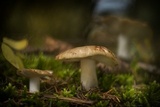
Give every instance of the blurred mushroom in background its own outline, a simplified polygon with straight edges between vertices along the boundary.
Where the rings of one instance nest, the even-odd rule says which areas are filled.
[[[126,60],[133,60],[131,59],[136,58],[139,56],[139,60],[141,60],[147,62],[152,61],[154,60],[153,56],[154,57],[152,48],[151,44],[153,35],[153,32],[151,28],[145,23],[127,18],[115,16],[102,16],[104,17],[100,17],[98,22],[95,22],[88,36],[88,40],[89,44],[96,44],[110,47],[116,53],[119,58]]]
[[[131,61],[132,59],[136,58],[140,61],[143,61],[148,63],[156,61],[155,60],[155,55],[154,51],[153,46],[154,31],[150,25],[149,20],[151,17],[148,18],[148,20],[141,20],[143,19],[147,19],[146,16],[138,16],[138,14],[137,14],[137,19],[135,13],[135,8],[140,3],[142,3],[135,0],[112,0],[114,1],[108,0],[99,0],[99,1],[95,7],[93,20],[90,26],[89,32],[87,36],[88,42],[88,44],[99,45],[110,47],[110,49],[117,53],[117,56],[122,59],[127,61]],[[145,4],[144,9],[148,9]],[[138,13],[142,9],[136,11]],[[150,14],[150,12],[147,13]],[[134,14],[135,16],[132,15]]]

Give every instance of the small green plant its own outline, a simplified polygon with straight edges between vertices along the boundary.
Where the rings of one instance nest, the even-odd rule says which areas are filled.
[[[8,83],[8,85],[2,88],[1,89],[1,96],[0,94],[1,99],[6,100],[7,98],[11,99],[15,97],[16,95],[17,97],[17,93],[18,94],[16,90],[17,90],[15,86],[14,86],[10,83]]]
[[[109,106],[109,101],[107,100],[105,101],[100,101],[93,106],[94,107],[105,107]]]
[[[71,90],[64,88],[63,89],[61,92],[62,96],[67,97],[73,97],[73,95],[71,91]]]

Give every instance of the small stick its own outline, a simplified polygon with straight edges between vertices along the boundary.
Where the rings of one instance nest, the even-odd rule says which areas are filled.
[[[60,96],[46,95],[44,95],[44,97],[56,99],[65,100],[65,101],[79,104],[90,104],[91,105],[95,103],[94,101],[89,101],[80,99],[73,97],[71,98]]]

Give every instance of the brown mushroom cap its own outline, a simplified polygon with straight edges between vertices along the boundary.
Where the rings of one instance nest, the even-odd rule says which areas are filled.
[[[117,65],[118,63],[118,61],[115,55],[108,49],[102,46],[84,46],[80,47],[77,47],[66,51],[61,53],[58,55],[57,55],[55,59],[59,60],[68,61],[79,61],[81,59],[85,58],[89,58],[99,62],[101,62],[108,65]]]
[[[48,76],[52,76],[52,72],[48,70],[44,70],[34,69],[23,69],[20,71],[18,71],[18,74],[29,78],[34,77],[41,77]]]

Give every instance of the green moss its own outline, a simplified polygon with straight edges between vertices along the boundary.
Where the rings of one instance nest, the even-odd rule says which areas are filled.
[[[43,53],[38,54],[40,55],[29,55],[25,57],[24,62],[25,68],[32,68],[44,70],[52,70],[54,74],[61,78],[66,79],[66,77],[69,77],[73,75],[73,73],[77,70],[74,68],[73,70],[73,66],[70,64],[66,64],[59,61],[55,60],[53,56],[47,56],[43,55]]]
[[[105,107],[109,106],[109,100],[105,100],[107,101],[100,101],[93,106],[94,107]]]
[[[154,107],[158,107],[160,104],[160,84],[155,81],[151,83],[147,86],[146,87],[143,92],[144,92],[144,95],[148,101],[149,105]]]
[[[72,63],[63,63],[54,59],[54,56],[47,56],[42,53],[36,55],[25,55],[22,59],[25,68],[33,68],[45,70],[53,70],[53,80],[49,81],[52,83],[46,82],[41,83],[41,92],[39,93],[32,94],[28,92],[28,79],[24,77],[17,75],[17,69],[13,67],[10,63],[8,63],[2,55],[0,55],[1,65],[1,70],[0,75],[1,73],[0,86],[1,84],[0,93],[0,100],[1,98],[0,106],[5,106],[9,107],[14,106],[19,106],[40,107],[50,107],[54,106],[59,107],[63,106],[67,107],[73,106],[84,107],[88,106],[97,107],[104,107],[108,106],[121,107],[158,107],[160,104],[160,84],[155,81],[148,82],[147,84],[143,83],[145,85],[138,84],[134,84],[136,77],[132,74],[108,74],[101,72],[97,70],[99,86],[99,89],[92,90],[88,91],[84,91],[81,87],[80,80],[80,74],[79,67]]]

